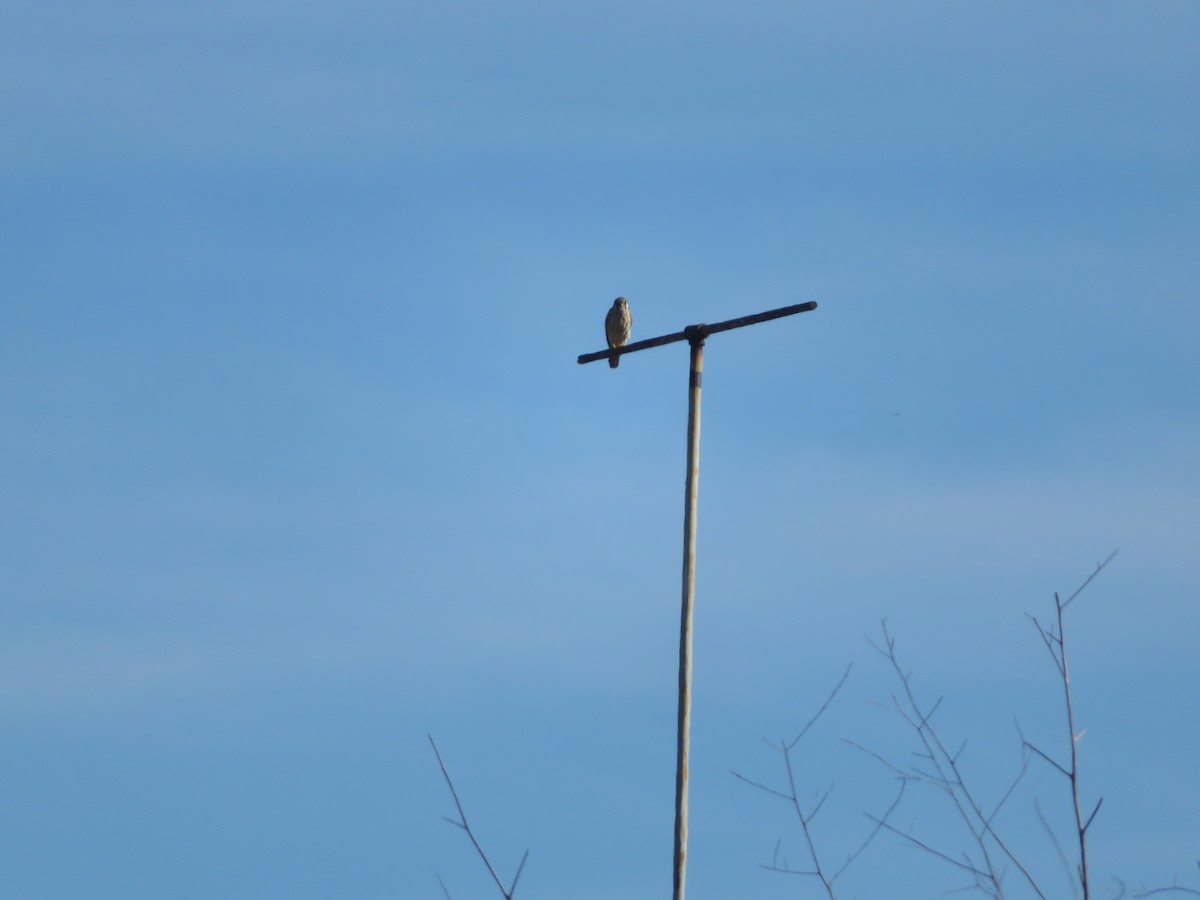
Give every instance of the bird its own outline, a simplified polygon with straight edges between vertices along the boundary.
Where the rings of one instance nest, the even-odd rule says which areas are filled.
[[[631,332],[632,318],[626,298],[618,296],[606,316],[605,323],[605,331],[608,345],[610,349],[624,346],[628,342]],[[609,359],[610,368],[617,368],[619,363],[619,355],[613,354]]]

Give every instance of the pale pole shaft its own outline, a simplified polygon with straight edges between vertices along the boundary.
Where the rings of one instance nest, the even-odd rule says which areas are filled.
[[[695,564],[696,519],[698,491],[701,400],[701,378],[703,366],[703,336],[690,340],[691,349],[690,358],[687,466],[685,494],[684,542],[680,647],[674,865],[674,900],[684,900],[685,889],[688,824],[688,794],[692,663],[692,634]]]

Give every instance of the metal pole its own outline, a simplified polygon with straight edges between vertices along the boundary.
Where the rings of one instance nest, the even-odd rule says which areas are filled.
[[[692,637],[695,561],[696,519],[699,467],[699,444],[704,337],[708,331],[702,326],[689,329],[690,357],[687,468],[685,493],[684,542],[679,678],[674,864],[674,900],[684,900],[685,892],[688,820],[688,796],[692,655]]]
[[[692,664],[692,637],[695,561],[696,515],[699,467],[699,446],[701,383],[704,341],[709,335],[816,309],[818,303],[810,301],[708,325],[690,325],[682,331],[581,355],[576,360],[581,365],[684,340],[691,346],[689,387],[688,443],[685,509],[683,579],[680,648],[674,860],[674,900],[684,900],[685,893],[688,815],[689,748]]]

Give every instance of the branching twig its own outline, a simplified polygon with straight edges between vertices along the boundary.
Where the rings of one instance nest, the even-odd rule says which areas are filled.
[[[1068,770],[1027,739],[1022,735],[1022,746],[1036,754],[1061,774],[1069,779],[1071,776]]]
[[[1015,791],[1018,786],[1028,772],[1029,764],[1029,755],[1023,752],[1022,766],[1009,788],[997,803],[990,814],[987,818],[987,822],[991,823],[996,817],[1005,804]],[[1020,733],[1019,725],[1018,727],[1018,733]]]
[[[1033,804],[1035,812],[1040,823],[1048,836],[1061,864],[1068,883],[1074,896],[1076,893],[1074,883],[1066,857],[1058,838],[1045,816],[1036,797]]]
[[[893,832],[940,858],[972,873],[978,881],[976,887],[997,898],[1004,897],[1002,882],[1004,873],[993,857],[994,847],[1018,870],[1038,897],[1046,900],[1045,895],[1033,877],[997,832],[993,823],[996,814],[1028,770],[1026,764],[1014,783],[988,816],[963,778],[959,763],[962,748],[953,753],[946,747],[931,720],[941,703],[941,698],[927,711],[923,711],[912,688],[911,674],[903,669],[896,655],[894,640],[886,620],[882,621],[883,645],[867,640],[891,665],[904,691],[904,702],[893,696],[894,708],[914,731],[924,751],[919,756],[928,763],[932,771],[913,766],[905,771],[908,776],[938,788],[949,797],[961,820],[979,848],[983,861],[977,865],[969,859],[964,863],[922,842],[912,835],[889,828]]]
[[[1077,873],[1083,893],[1083,900],[1090,900],[1091,893],[1086,840],[1087,833],[1103,802],[1101,797],[1085,821],[1080,797],[1078,744],[1084,734],[1076,730],[1075,716],[1070,684],[1068,660],[1065,642],[1064,613],[1067,606],[1079,596],[1118,553],[1115,549],[1105,560],[1097,564],[1096,568],[1065,601],[1055,592],[1056,626],[1047,629],[1035,616],[1030,616],[1051,656],[1062,682],[1067,725],[1069,733],[1070,759],[1069,767],[1059,764],[1038,748],[1022,738],[1023,745],[1032,750],[1068,779],[1071,790],[1079,852]]]
[[[794,869],[785,861],[780,865],[779,854],[781,843],[777,843],[771,865],[759,865],[765,870],[788,874],[809,876],[819,879],[830,900],[835,900],[834,883],[846,868],[864,849],[878,831],[878,826],[862,845],[852,853],[838,871],[830,876],[822,865],[810,825],[832,792],[832,784],[823,794],[810,811],[806,812],[799,799],[791,753],[800,741],[828,708],[845,683],[851,671],[851,664],[818,710],[792,741],[782,741],[777,745],[767,741],[768,745],[782,755],[787,778],[787,791],[779,790],[750,779],[736,772],[731,773],[743,782],[790,803],[795,811],[804,837],[813,869]],[[899,801],[899,797],[883,816],[885,820],[894,810]]]
[[[1094,578],[1109,564],[1119,551],[1118,547],[1103,561],[1097,564],[1096,568],[1072,594],[1067,599],[1062,605],[1064,609],[1068,605],[1086,589]]]
[[[1147,897],[1155,894],[1176,892],[1200,896],[1200,890],[1179,886],[1172,885],[1167,887],[1156,888],[1133,894],[1132,896],[1136,898]]]
[[[800,741],[826,710],[844,685],[852,669],[852,662],[847,667],[840,680],[830,693],[822,705],[800,732],[790,743],[786,744],[786,748],[790,750]]]
[[[940,851],[909,833],[900,830],[882,821],[873,819],[879,827],[887,830],[935,856],[988,882],[994,883],[996,880],[992,872],[979,869],[971,862],[969,857],[964,854],[965,862],[959,860],[945,853]]]
[[[444,817],[448,822],[464,830],[505,900],[512,900],[519,880],[529,855],[529,850],[525,851],[509,888],[505,887],[475,835],[467,820],[464,810],[442,757],[431,735],[427,735],[457,809],[459,817],[457,821],[448,817]],[[449,900],[449,893],[439,875],[438,881]]]
[[[1140,898],[1162,893],[1182,893],[1200,897],[1200,890],[1173,884],[1169,886],[1145,890],[1131,895],[1136,898]],[[1200,860],[1197,860],[1197,866],[1200,870]],[[1122,891],[1126,887],[1122,881]]]
[[[882,829],[886,826],[887,820],[899,805],[903,797],[908,782],[907,779],[901,779],[897,797],[881,817],[877,819],[867,816],[876,822],[876,826],[858,848],[851,853],[841,867],[834,874],[831,881],[835,882],[849,866],[866,848]]]

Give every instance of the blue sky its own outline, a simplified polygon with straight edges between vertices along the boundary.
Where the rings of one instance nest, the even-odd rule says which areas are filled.
[[[482,838],[506,874],[530,847],[521,898],[655,897],[669,890],[687,351],[681,344],[629,357],[617,372],[573,360],[602,346],[604,311],[618,293],[630,298],[636,339],[810,299],[817,312],[714,337],[707,348],[700,497],[689,898],[808,896],[809,885],[759,870],[780,838],[799,865],[801,836],[784,811],[728,774],[775,780],[783,771],[760,739],[794,734],[852,661],[847,688],[803,748],[799,780],[812,795],[835,783],[817,838],[838,862],[894,789],[886,773],[840,743],[848,737],[903,759],[909,745],[884,704],[897,687],[865,640],[886,616],[919,692],[932,702],[982,794],[996,797],[1021,762],[1013,719],[1051,751],[1064,752],[1055,673],[1024,612],[1045,616],[1116,547],[1120,553],[1069,613],[1086,801],[1105,800],[1090,836],[1097,884],[1200,884],[1199,722],[1200,338],[1200,11],[1194,3],[548,3],[219,2],[194,4],[8,1],[0,12],[0,417],[0,564],[1,847],[0,894],[32,898],[439,897],[438,873],[458,900],[492,891],[460,833],[425,735],[435,734]],[[881,838],[847,877],[845,897],[924,898],[962,884],[931,858]],[[1056,897],[1071,894],[1033,811],[1034,798],[1062,826],[1063,785],[1036,769],[1003,822]],[[911,796],[902,824],[955,845],[935,798]]]

